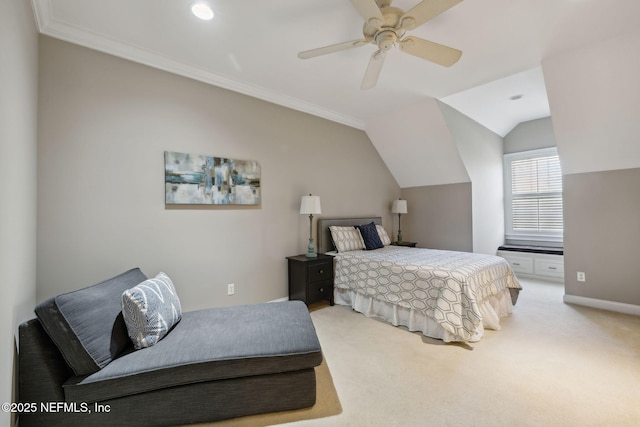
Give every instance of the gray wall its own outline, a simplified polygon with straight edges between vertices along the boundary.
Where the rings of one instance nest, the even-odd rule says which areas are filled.
[[[439,185],[421,187],[403,188],[400,196],[408,201],[408,214],[402,216],[402,230],[404,241],[416,241],[419,247],[437,249],[473,252],[472,199],[472,192],[471,183]],[[397,216],[395,214],[392,240],[396,240],[397,232]]]
[[[640,169],[628,169],[622,170],[564,175],[565,253],[572,256],[565,256],[565,294],[579,296],[636,305],[640,305],[640,265],[638,251],[640,242]],[[586,282],[576,282],[576,271],[586,272]]]
[[[401,194],[398,186],[364,132],[359,130],[66,43],[43,36],[40,45],[40,85],[38,227],[38,301],[104,279],[136,265],[149,275],[164,271],[173,278],[185,310],[274,300],[288,296],[286,256],[307,252],[308,217],[299,214],[300,196],[311,193],[321,196],[322,217],[368,215],[382,215],[384,225],[391,230],[390,202]],[[262,204],[260,208],[234,209],[197,208],[169,209],[164,205],[164,150],[204,154],[258,161],[262,168]],[[226,284],[234,282],[236,296],[226,296]]]
[[[564,176],[565,268],[566,294],[640,306],[638,270],[638,259],[640,208],[638,201],[638,171],[640,167],[640,145],[638,141],[640,122],[637,118],[639,106],[640,81],[637,77],[640,73],[640,29],[612,38],[599,41],[587,46],[543,59],[543,69],[553,122],[553,126]],[[578,286],[576,280],[576,271],[586,271],[586,282]]]
[[[11,402],[14,376],[14,334],[19,323],[32,317],[35,300],[36,282],[35,268],[36,260],[36,206],[37,70],[37,35],[29,1],[1,1],[0,6],[0,179],[2,185],[2,199],[0,203],[0,270],[3,282],[0,303],[0,402]],[[11,415],[4,410],[0,414],[0,425],[11,425]]]

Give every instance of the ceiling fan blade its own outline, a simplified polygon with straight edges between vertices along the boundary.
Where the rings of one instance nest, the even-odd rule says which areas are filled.
[[[364,90],[370,89],[376,86],[385,58],[385,53],[379,50],[372,54],[361,85],[361,89]]]
[[[307,59],[340,51],[353,48],[359,47],[365,45],[369,43],[367,40],[361,39],[359,40],[354,40],[318,48],[298,53],[298,57],[302,59]]]
[[[415,56],[438,64],[446,67],[450,67],[458,61],[462,55],[462,51],[446,46],[419,38],[411,36],[405,38],[399,42],[399,46],[402,51]]]
[[[369,24],[375,27],[381,27],[384,22],[384,18],[375,0],[351,0],[351,2],[364,20],[365,24]]]
[[[423,0],[403,15],[400,21],[401,23],[400,27],[406,30],[411,30],[423,24],[429,20],[455,6],[464,0]]]

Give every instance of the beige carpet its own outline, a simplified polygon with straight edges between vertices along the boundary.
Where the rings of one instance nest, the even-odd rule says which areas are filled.
[[[522,280],[523,289],[512,317],[503,319],[501,331],[488,331],[480,342],[469,345],[445,344],[364,316],[343,306],[325,307],[314,310],[311,314],[343,408],[342,413],[330,417],[292,422],[286,426],[410,426],[517,426],[622,427],[640,426],[640,318],[562,303],[563,285]]]
[[[277,425],[297,421],[328,417],[342,413],[342,408],[327,364],[324,360],[316,369],[316,404],[310,408],[243,417],[212,423],[199,424],[203,427],[257,427]]]
[[[209,425],[240,426],[262,426],[279,424],[291,427],[393,427],[434,426],[513,427],[602,427],[640,427],[640,317],[631,316],[564,304],[562,298],[564,290],[562,285],[522,280],[523,288],[512,316],[502,319],[501,331],[487,331],[481,341],[472,345],[448,344],[366,317],[343,306],[313,306],[311,313],[330,372],[319,375],[318,393],[320,397],[317,406],[309,410],[250,417]],[[323,378],[329,379],[329,387],[321,385]]]

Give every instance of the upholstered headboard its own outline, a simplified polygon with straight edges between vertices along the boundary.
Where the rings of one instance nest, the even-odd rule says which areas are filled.
[[[373,222],[376,224],[381,225],[382,221],[381,217],[364,217],[362,218],[322,218],[318,220],[318,231],[317,229],[318,236],[317,240],[318,250],[319,253],[324,253],[336,250],[332,240],[329,228],[331,226],[352,226],[366,224]]]

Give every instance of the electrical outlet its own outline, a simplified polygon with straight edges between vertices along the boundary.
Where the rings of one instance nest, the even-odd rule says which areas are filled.
[[[577,272],[577,281],[580,282],[585,282],[586,280],[585,273],[583,272]]]
[[[232,283],[227,285],[228,295],[234,295],[235,291],[235,285]]]

